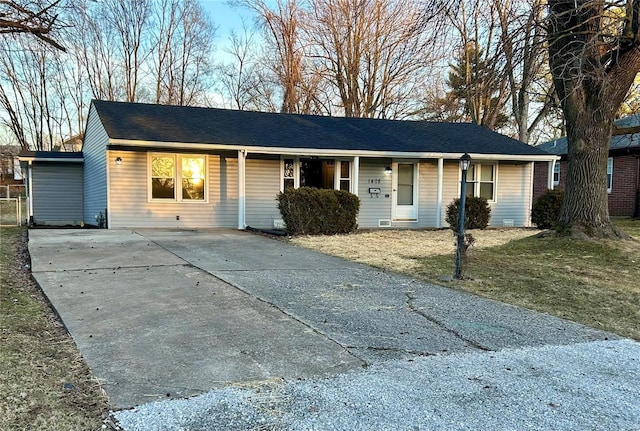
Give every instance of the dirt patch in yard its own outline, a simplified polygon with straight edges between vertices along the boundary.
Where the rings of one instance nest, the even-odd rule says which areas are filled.
[[[420,266],[419,259],[431,256],[452,254],[455,250],[455,237],[450,229],[442,230],[386,230],[364,231],[347,235],[323,236],[303,236],[291,238],[291,243],[300,246],[313,249],[321,252],[377,267],[406,273]],[[533,229],[512,228],[506,229],[469,230],[475,239],[474,249],[481,249],[500,245],[519,239],[537,234],[540,231]]]

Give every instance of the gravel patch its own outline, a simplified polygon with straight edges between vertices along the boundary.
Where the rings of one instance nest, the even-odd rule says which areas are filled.
[[[272,382],[261,386],[225,388],[189,399],[158,402],[140,406],[132,410],[115,412],[114,415],[126,431],[248,430],[552,430],[640,430],[640,344],[630,339],[499,351],[422,357],[411,360],[395,360],[328,378],[285,382]]]

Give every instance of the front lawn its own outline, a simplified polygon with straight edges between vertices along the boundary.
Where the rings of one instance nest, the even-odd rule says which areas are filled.
[[[467,291],[472,293],[572,320],[590,326],[640,340],[640,235],[640,220],[619,219],[614,221],[635,239],[631,241],[581,241],[537,235],[541,231],[525,229],[490,229],[483,231],[472,231],[476,241],[467,273],[468,280],[445,282],[439,280],[442,275],[451,275],[453,271],[454,238],[450,231],[377,231],[361,232],[346,236],[324,237],[299,237],[291,240],[295,244],[408,275],[413,277]]]

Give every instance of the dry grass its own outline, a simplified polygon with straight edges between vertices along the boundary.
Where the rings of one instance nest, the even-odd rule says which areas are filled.
[[[431,256],[444,255],[449,255],[455,252],[455,238],[449,229],[443,230],[389,230],[363,231],[348,235],[322,236],[304,236],[292,238],[291,242],[296,245],[317,250],[321,252],[377,267],[404,273],[410,273],[421,266],[420,260]],[[476,249],[481,249],[498,246],[512,241],[537,234],[540,231],[529,229],[513,229],[504,229],[474,230],[468,231],[476,240]]]
[[[476,240],[468,267],[466,280],[449,282],[448,286],[515,305],[521,306],[572,320],[597,328],[640,340],[640,240],[640,221],[616,220],[616,224],[636,239],[632,241],[582,241],[538,235],[539,231],[526,229],[502,229],[471,232]],[[371,231],[342,236],[299,237],[291,240],[294,244],[436,283],[441,275],[451,275],[453,270],[454,236],[448,231]]]
[[[0,430],[44,430],[69,431],[101,429],[108,407],[107,399],[85,364],[74,343],[57,320],[44,297],[32,279],[27,265],[29,260],[26,244],[26,228],[1,228],[0,233],[1,248],[0,255],[0,392]]]

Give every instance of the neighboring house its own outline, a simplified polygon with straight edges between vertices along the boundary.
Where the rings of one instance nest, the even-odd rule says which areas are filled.
[[[103,215],[109,228],[133,227],[202,228],[212,227],[263,228],[281,227],[282,223],[276,200],[277,193],[289,187],[307,186],[348,190],[360,197],[361,205],[358,221],[360,228],[395,227],[445,227],[446,206],[458,196],[460,177],[459,159],[466,151],[471,155],[473,164],[468,176],[470,194],[488,197],[492,210],[491,225],[529,226],[533,193],[533,170],[535,162],[551,163],[556,157],[536,148],[472,124],[329,117],[98,101],[93,101],[89,112],[83,148],[84,171],[83,204],[84,223],[94,225]]]
[[[611,138],[607,168],[607,184],[609,212],[611,216],[621,216],[636,217],[640,216],[640,129],[631,129],[634,133],[615,135]],[[565,137],[544,143],[536,147],[561,157],[556,164],[536,163],[534,178],[534,201],[548,189],[557,188],[564,188],[567,169],[567,139]],[[615,121],[615,127],[619,129],[640,127],[640,113]]]

